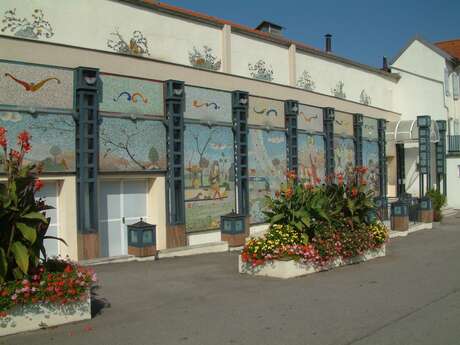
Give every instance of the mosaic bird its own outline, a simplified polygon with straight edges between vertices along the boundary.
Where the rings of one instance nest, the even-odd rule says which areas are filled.
[[[52,80],[56,80],[59,85],[61,83],[59,79],[55,77],[51,77],[40,81],[36,83],[32,82],[27,82],[16,78],[12,75],[9,73],[4,73],[6,74],[4,75],[9,77],[17,83],[23,86],[25,90],[31,92],[35,92],[42,88],[46,83]]]

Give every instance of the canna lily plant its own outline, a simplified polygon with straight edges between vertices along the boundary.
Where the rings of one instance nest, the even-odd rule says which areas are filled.
[[[51,208],[42,200],[36,200],[35,193],[44,185],[38,178],[41,169],[38,165],[24,163],[24,156],[31,151],[30,136],[28,132],[24,131],[17,136],[17,149],[8,149],[7,129],[0,127],[0,147],[3,153],[2,161],[6,175],[6,183],[0,183],[0,283],[17,279],[21,279],[40,264],[40,253],[46,260],[46,254],[43,243],[46,238],[54,238],[62,241],[64,240],[46,235],[49,224],[49,218],[46,218],[44,211]]]

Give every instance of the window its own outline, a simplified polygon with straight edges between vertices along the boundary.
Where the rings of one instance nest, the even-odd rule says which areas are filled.
[[[459,76],[458,74],[454,72],[452,75],[453,91],[453,98],[456,100],[458,100],[460,96],[460,89],[459,80]]]
[[[445,95],[449,97],[450,95],[449,75],[449,72],[447,68],[444,71],[444,81]]]

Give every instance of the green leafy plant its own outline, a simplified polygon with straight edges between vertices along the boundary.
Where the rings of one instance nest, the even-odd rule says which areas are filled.
[[[431,189],[431,190],[427,192],[427,196],[431,199],[433,208],[434,216],[434,220],[437,221],[441,221],[442,219],[442,210],[441,212],[442,207],[446,205],[447,201],[447,197],[435,189]]]
[[[24,164],[24,157],[31,149],[29,134],[25,131],[19,134],[17,140],[19,150],[12,149],[8,150],[8,145],[5,128],[0,127],[0,145],[3,149],[5,159],[4,164],[7,180],[5,184],[0,184],[0,231],[0,282],[21,278],[40,264],[40,252],[46,257],[43,241],[50,237],[45,235],[49,224],[49,219],[45,218],[44,211],[50,208],[43,201],[35,199],[35,193],[44,185],[38,178],[39,169],[36,165]]]

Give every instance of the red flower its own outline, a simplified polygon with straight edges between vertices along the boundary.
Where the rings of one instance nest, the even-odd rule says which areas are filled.
[[[73,271],[73,267],[72,266],[68,264],[65,268],[64,271],[64,272],[68,273],[71,273]]]
[[[21,156],[21,153],[13,149],[10,152],[10,157],[12,158],[16,158],[14,159],[19,160]]]
[[[3,146],[1,147],[6,148],[7,146],[7,139],[6,135],[7,131],[4,127],[0,127],[0,146]]]
[[[31,150],[30,139],[31,138],[30,134],[26,131],[22,131],[18,136],[18,144],[25,153],[29,152]]]
[[[40,179],[36,179],[38,180],[35,180],[34,187],[35,191],[39,191],[43,186],[44,185],[42,181]]]
[[[278,198],[280,197],[280,192],[278,191],[275,192],[275,197]]]

